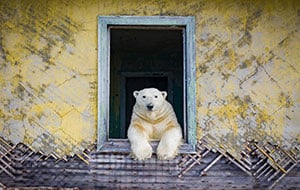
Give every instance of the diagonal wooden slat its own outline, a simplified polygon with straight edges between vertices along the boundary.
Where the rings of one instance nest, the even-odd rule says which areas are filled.
[[[206,165],[205,164],[205,163],[200,162],[210,153],[215,153],[215,150],[208,146],[205,146],[205,141],[199,141],[199,143],[197,145],[197,152],[193,154],[190,154],[184,155],[179,164],[179,166],[181,169],[180,174],[179,172],[178,177],[182,177],[185,174],[195,166],[198,165],[202,165],[206,167],[202,170],[201,175],[205,175],[206,172],[221,158],[219,154],[213,161]]]
[[[50,157],[53,158],[58,161],[63,159],[64,161],[68,161],[70,158],[65,157],[61,158],[53,153],[51,153],[47,155],[43,154],[43,152],[34,152],[31,148],[27,146],[22,143],[18,143],[17,145],[13,145],[13,144],[8,142],[2,138],[0,138],[0,173],[3,172],[13,179],[16,179],[16,175],[22,175],[22,171],[18,171],[18,166],[22,165],[25,161],[29,159],[31,160],[40,161],[49,159]],[[77,157],[87,164],[89,164],[90,157],[89,154],[90,150],[85,150],[80,154],[76,154]],[[0,183],[0,187],[3,186],[4,188],[4,185]],[[92,146],[91,149],[93,148]]]
[[[287,151],[283,149],[278,146],[267,143],[259,142],[253,142],[249,145],[253,151],[258,159],[253,163],[252,172],[254,177],[263,183],[266,183],[271,189],[282,179],[298,164],[297,157],[298,152]]]
[[[15,148],[16,146],[5,141],[4,139],[0,138],[0,172],[4,172],[8,175],[13,178],[15,178],[15,174],[14,176],[15,171],[14,166],[13,168],[14,162],[12,155],[12,152]]]
[[[288,151],[283,149],[278,146],[267,143],[260,142],[260,143],[252,141],[248,142],[244,145],[244,151],[241,152],[242,158],[237,159],[222,148],[217,147],[214,149],[214,145],[209,136],[206,136],[200,140],[197,146],[199,150],[194,154],[184,155],[179,164],[181,170],[178,177],[182,177],[196,165],[203,165],[202,161],[208,153],[212,151],[219,154],[207,164],[201,172],[200,171],[201,176],[206,174],[210,168],[214,165],[223,157],[224,157],[243,171],[249,175],[255,177],[261,184],[265,184],[267,186],[271,189],[275,187],[277,183],[285,177],[298,163],[297,156],[299,152],[296,148],[295,151]]]

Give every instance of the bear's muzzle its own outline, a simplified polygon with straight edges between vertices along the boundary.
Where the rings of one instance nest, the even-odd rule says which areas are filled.
[[[152,103],[149,103],[147,106],[148,110],[151,111],[152,111],[152,110],[154,106]]]

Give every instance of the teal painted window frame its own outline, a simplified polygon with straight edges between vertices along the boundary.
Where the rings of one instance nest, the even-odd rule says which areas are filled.
[[[196,78],[195,55],[195,18],[192,16],[99,16],[98,19],[98,103],[98,115],[97,117],[98,121],[97,132],[98,130],[97,139],[97,150],[110,151],[119,151],[120,144],[126,144],[126,141],[122,140],[118,141],[109,139],[109,121],[110,77],[110,41],[109,26],[134,26],[149,27],[153,26],[164,27],[169,27],[171,28],[175,26],[184,27],[184,53],[184,98],[184,117],[185,143],[184,147],[189,147],[184,150],[187,151],[195,151],[195,146],[197,142],[196,135]],[[114,145],[119,145],[115,147]]]

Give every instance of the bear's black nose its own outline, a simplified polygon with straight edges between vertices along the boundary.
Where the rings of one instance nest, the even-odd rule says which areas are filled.
[[[152,105],[151,103],[147,105],[148,110],[151,111],[153,108],[154,107],[153,104]]]

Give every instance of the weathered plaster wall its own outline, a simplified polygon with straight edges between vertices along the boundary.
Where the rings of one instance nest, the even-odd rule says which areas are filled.
[[[290,150],[299,147],[300,135],[300,7],[299,1],[209,1],[166,1],[149,0],[131,1],[119,1],[113,0],[87,1],[67,0],[63,1],[4,0],[0,2],[0,116],[0,136],[14,143],[22,142],[28,145],[34,150],[62,157],[81,153],[84,149],[96,142],[97,51],[97,15],[136,15],[140,16],[163,15],[191,15],[196,17],[196,41],[198,132],[198,138],[208,135],[213,137],[216,148],[225,148],[233,155],[238,157],[243,145],[246,140],[268,141]]]

